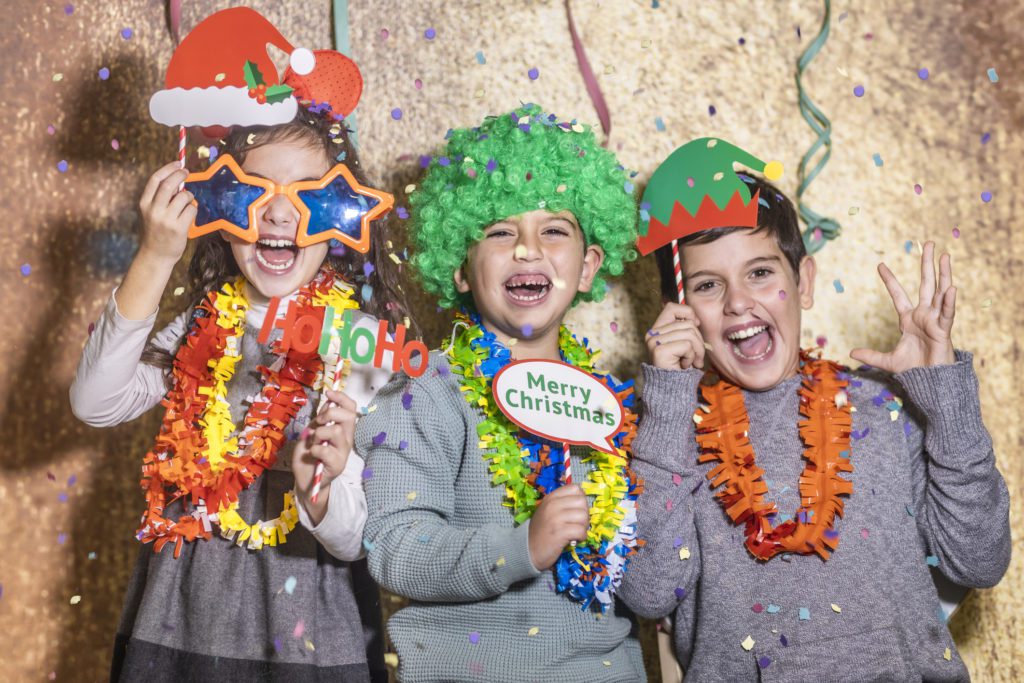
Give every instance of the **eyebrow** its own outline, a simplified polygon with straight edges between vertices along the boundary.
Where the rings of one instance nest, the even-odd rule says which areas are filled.
[[[270,180],[276,183],[274,180],[256,172],[248,171],[246,173],[251,176],[257,177],[266,180]],[[292,182],[305,182],[321,180],[322,176],[318,177],[307,177],[297,181]]]
[[[780,257],[776,256],[760,256],[748,260],[743,266],[744,269],[748,268],[760,262],[781,263]],[[683,276],[687,279],[693,279],[699,277],[715,275],[714,271],[705,270],[704,270],[693,273],[688,273]]]

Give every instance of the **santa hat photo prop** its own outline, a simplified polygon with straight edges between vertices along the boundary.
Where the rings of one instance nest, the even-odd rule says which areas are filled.
[[[174,51],[166,75],[165,87],[150,99],[150,114],[157,122],[171,126],[224,126],[274,125],[291,121],[295,116],[299,99],[330,104],[332,113],[346,115],[354,109],[362,90],[362,78],[354,62],[334,51],[296,48],[260,13],[245,7],[236,7],[217,12],[199,23]],[[281,80],[268,52],[267,45],[272,45],[289,54],[289,67]]]

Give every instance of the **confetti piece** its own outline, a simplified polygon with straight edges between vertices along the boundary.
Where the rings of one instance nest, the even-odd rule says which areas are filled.
[[[433,40],[436,36],[436,31],[432,26],[424,31],[424,37],[428,40]]]
[[[303,635],[304,631],[304,620],[299,620],[296,624],[293,630],[293,638],[299,638]]]
[[[399,450],[406,450],[408,447],[408,441],[404,440],[401,440],[399,444]]]
[[[52,77],[52,81],[55,82],[59,82],[63,80],[63,74],[61,73],[54,73]]]
[[[763,612],[764,610],[764,606],[760,603],[755,603],[751,608],[753,612],[759,614]]]
[[[185,288],[180,286],[176,288],[175,288],[173,292],[174,296],[180,296],[184,293],[185,289]]]
[[[133,37],[134,33],[132,28],[127,27],[120,30],[120,36],[125,40],[129,40]]]
[[[284,585],[284,589],[289,595],[293,594],[295,588],[297,583],[297,579],[293,576],[289,576],[286,580]]]
[[[830,608],[836,613],[841,613],[842,609],[839,605],[835,603],[831,603]]]
[[[498,567],[504,566],[506,563],[506,559],[504,555],[502,555],[496,560],[495,565]]]
[[[709,105],[708,110],[708,112],[710,116],[714,116],[717,112],[716,108],[712,105]]]
[[[801,607],[798,611],[798,615],[800,620],[810,620],[810,615],[809,608]]]
[[[416,499],[418,495],[416,491],[410,491],[406,496],[407,500],[411,502],[415,500]]]
[[[539,78],[539,71],[536,67],[532,67],[527,73],[530,80],[534,81]]]
[[[877,152],[871,155],[871,159],[875,162],[875,166],[880,166],[884,163],[882,160],[882,155]]]
[[[390,34],[389,30],[386,28],[382,28],[380,31],[380,36],[381,40],[387,40]]]
[[[676,597],[680,600],[684,599],[687,595],[687,591],[681,587],[677,587],[674,591]]]
[[[532,626],[528,631],[528,636],[532,637],[537,635],[540,631],[539,627],[535,626]]]
[[[364,537],[363,542],[363,546],[368,553],[373,552],[376,548],[376,544]]]
[[[74,9],[73,5],[69,4],[64,7],[64,11],[66,15],[70,15],[74,13]]]
[[[610,324],[610,328],[613,333],[617,333],[618,331],[618,323],[615,321],[611,321]]]
[[[470,643],[475,644],[479,643],[480,639],[480,633],[476,632],[471,632],[468,637]]]
[[[787,294],[785,290],[779,290],[778,294],[778,298],[781,300],[786,300],[787,296]]]
[[[634,185],[626,180],[623,185],[624,190],[626,194],[630,194],[632,193],[634,189]]]
[[[362,285],[361,290],[361,297],[364,302],[368,302],[372,300],[373,292],[373,287],[368,283]]]
[[[65,173],[68,169],[68,162],[65,160],[60,160],[57,165],[57,170],[61,173]]]
[[[97,557],[97,553],[94,551],[92,551],[87,554],[87,559],[90,560],[95,560]]]
[[[374,446],[379,446],[383,444],[387,436],[386,432],[382,431],[376,435],[372,438],[372,442]]]
[[[823,348],[826,346],[828,339],[823,335],[819,335],[821,336],[816,337],[816,345],[821,348]]]
[[[944,649],[943,658],[947,661],[951,661],[951,655],[952,657],[951,649],[948,647]]]
[[[665,125],[661,117],[655,117],[655,123],[656,129],[660,132],[664,132],[666,129]]]
[[[784,634],[780,634],[780,643],[781,643],[783,647],[788,647],[788,640],[785,636]]]
[[[912,252],[913,248],[913,242],[910,240],[906,240],[904,243],[904,250],[906,254],[910,254]]]
[[[781,611],[781,607],[773,604],[769,604],[766,609],[767,613],[771,614],[775,614]]]
[[[686,560],[690,559],[691,555],[690,550],[688,546],[685,546],[679,549],[679,556],[680,560]]]
[[[861,535],[863,539],[867,539],[868,538],[870,533],[868,528],[864,528],[860,529],[860,535]]]
[[[835,279],[833,283],[834,288],[837,294],[841,294],[845,292],[843,285],[839,279]]]
[[[76,605],[80,603],[82,599],[80,595],[73,595],[70,599],[70,604],[72,605]]]
[[[398,206],[396,210],[397,215],[400,219],[404,220],[409,218],[409,214],[406,208],[402,206]]]
[[[741,644],[741,646],[744,650],[749,651],[752,649],[756,641],[749,635],[745,639]]]
[[[103,67],[98,70],[98,75],[101,80],[105,80],[109,79],[110,75],[110,71],[108,67]]]
[[[921,68],[918,72],[918,77],[922,80],[927,80],[929,77],[929,70],[926,68]]]
[[[991,134],[989,132],[985,132],[981,137],[981,144],[984,145],[988,143],[991,138]]]
[[[919,184],[915,184],[913,188],[915,193],[918,195],[922,194],[923,190],[922,186]]]
[[[854,87],[853,93],[856,97],[861,98],[865,93],[865,89],[863,85],[858,85]]]
[[[26,277],[31,274],[32,268],[30,264],[26,263],[20,266],[20,271],[21,275]]]
[[[401,119],[403,115],[403,111],[399,108],[395,108],[391,110],[391,118],[396,121]]]
[[[955,239],[959,239],[961,233],[959,229],[960,228],[954,227],[952,231],[952,235]]]
[[[482,65],[486,64],[486,60],[484,55],[482,51],[477,51],[475,57],[478,64]]]
[[[119,150],[120,146],[119,140],[115,138],[110,141],[111,146],[115,151]]]
[[[995,83],[999,81],[999,78],[995,68],[988,68],[987,73],[988,77],[991,82]]]
[[[421,90],[423,85],[422,80],[418,78],[414,80],[414,86],[417,90]]]
[[[939,566],[939,558],[935,555],[930,555],[926,557],[926,563],[928,566],[935,567]]]
[[[992,193],[989,191],[985,191],[981,193],[981,198],[983,202],[988,203],[992,200]]]

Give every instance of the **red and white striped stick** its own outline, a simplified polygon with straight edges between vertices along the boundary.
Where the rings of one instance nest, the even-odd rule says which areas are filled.
[[[340,337],[332,336],[325,359],[324,374],[324,388],[321,394],[317,412],[318,414],[326,404],[331,403],[326,394],[328,386],[332,391],[339,391],[344,374],[344,362],[340,358]],[[324,465],[323,461],[318,461],[315,467],[310,497],[312,503],[316,504],[322,484]]]
[[[563,443],[563,483],[570,486],[573,482],[571,468],[571,460],[570,456],[571,448],[568,443]]]
[[[178,162],[181,169],[186,169],[186,148],[187,134],[185,126],[179,126]],[[184,189],[184,181],[179,186],[179,192]]]
[[[674,239],[672,242],[673,269],[677,288],[678,298],[678,303],[684,303],[684,299],[683,280],[681,270],[681,265],[679,251],[679,245],[678,240]]]

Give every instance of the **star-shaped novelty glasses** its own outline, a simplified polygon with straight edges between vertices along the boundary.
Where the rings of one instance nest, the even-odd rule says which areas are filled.
[[[189,174],[184,187],[193,194],[198,211],[196,218],[189,230],[189,238],[195,238],[221,229],[248,242],[257,242],[258,236],[257,212],[277,194],[285,194],[301,215],[295,244],[301,247],[336,239],[362,253],[368,252],[370,244],[369,222],[384,215],[392,208],[394,200],[391,194],[361,185],[344,164],[338,164],[319,180],[296,182],[283,186],[266,179],[245,173],[230,155],[223,155],[205,171]]]

